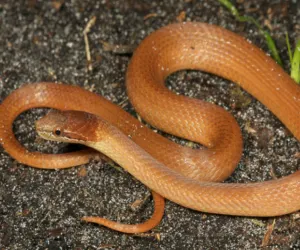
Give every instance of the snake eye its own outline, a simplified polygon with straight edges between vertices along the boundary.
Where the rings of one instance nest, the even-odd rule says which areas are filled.
[[[54,133],[55,135],[60,136],[61,135],[61,131],[58,129],[54,131]]]

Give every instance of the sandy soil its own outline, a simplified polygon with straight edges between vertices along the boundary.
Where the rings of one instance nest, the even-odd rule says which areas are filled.
[[[19,164],[0,148],[0,249],[150,249],[260,249],[269,225],[273,223],[274,218],[247,218],[205,214],[187,209],[168,201],[162,223],[147,235],[126,235],[96,225],[83,223],[79,219],[84,215],[99,215],[127,223],[135,223],[145,220],[152,212],[151,198],[136,212],[130,208],[133,203],[144,198],[150,192],[129,174],[102,162],[92,162],[84,166],[58,171],[48,171],[35,169]],[[75,84],[100,94],[135,115],[126,95],[124,78],[130,55],[104,51],[102,41],[112,44],[137,46],[143,38],[156,29],[179,19],[212,23],[222,26],[250,39],[256,45],[267,51],[265,41],[253,25],[238,22],[216,1],[179,0],[149,1],[122,0],[56,1],[2,1],[0,7],[0,102],[11,92],[25,83],[44,81],[60,81],[70,84]],[[286,175],[300,169],[299,159],[293,156],[300,151],[300,144],[272,114],[263,105],[228,81],[202,72],[180,72],[170,77],[167,84],[175,92],[217,103],[230,111],[240,124],[245,142],[243,158],[237,169],[227,182],[252,182],[266,180]],[[296,1],[247,1],[239,0],[236,4],[241,12],[254,16],[260,23],[269,25],[288,71],[288,60],[284,34],[288,30],[292,44],[300,35],[300,3]],[[20,116],[14,124],[14,129],[18,139],[29,149],[55,153],[70,150],[68,146],[38,140],[33,126],[34,120],[45,114],[46,110],[36,109]],[[300,213],[278,217],[270,238],[262,249],[300,249]],[[83,34],[84,27],[94,15],[97,19],[89,34],[93,71],[88,73]]]

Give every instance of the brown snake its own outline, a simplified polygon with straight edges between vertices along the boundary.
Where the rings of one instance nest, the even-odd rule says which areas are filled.
[[[52,112],[36,124],[40,135],[48,138],[85,144],[100,151],[118,163],[148,187],[162,196],[183,206],[204,212],[245,216],[276,216],[300,210],[300,171],[280,179],[258,183],[239,184],[217,183],[225,179],[231,174],[241,157],[242,143],[240,129],[232,116],[220,107],[203,101],[176,95],[163,86],[165,78],[173,72],[183,69],[197,69],[212,73],[237,83],[269,108],[286,126],[299,141],[300,139],[300,88],[271,58],[243,38],[220,27],[199,23],[182,23],[169,25],[149,35],[136,50],[128,68],[126,79],[127,89],[130,100],[139,114],[149,123],[166,132],[203,144],[207,148],[203,150],[195,150],[175,144],[155,133],[118,107],[101,97],[77,87],[50,83],[43,83],[26,85],[14,92],[4,100],[0,107],[0,142],[7,152],[21,163],[40,168],[63,168],[85,163],[96,153],[88,151],[59,155],[47,155],[35,152],[29,152],[18,143],[12,133],[12,122],[22,111],[35,107],[50,107],[55,109],[84,111],[92,114],[71,111],[67,112]],[[160,220],[162,212],[153,213]],[[162,199],[158,198],[159,206],[163,206]],[[147,230],[158,223],[152,223]]]

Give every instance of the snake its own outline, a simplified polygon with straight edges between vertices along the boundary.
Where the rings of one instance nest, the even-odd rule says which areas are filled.
[[[0,105],[0,142],[6,152],[23,164],[38,168],[49,169],[66,168],[86,163],[100,152],[113,160],[153,191],[155,206],[153,216],[144,224],[120,226],[118,223],[98,217],[83,217],[84,220],[101,224],[107,223],[108,227],[125,232],[144,232],[156,226],[163,216],[164,204],[163,197],[185,207],[202,212],[240,216],[271,217],[292,213],[300,209],[300,171],[278,179],[251,183],[223,183],[235,169],[241,158],[243,145],[240,128],[233,116],[217,105],[197,99],[175,94],[165,86],[165,80],[171,74],[180,70],[199,70],[216,75],[236,83],[266,106],[289,130],[296,139],[300,141],[300,88],[295,82],[271,57],[255,46],[248,40],[226,29],[210,24],[194,22],[172,23],[148,35],[135,51],[130,61],[126,74],[126,87],[129,100],[141,117],[155,128],[176,136],[199,143],[205,147],[199,150],[177,144],[160,135],[119,107],[101,96],[76,86],[47,82],[27,84],[12,92]],[[39,135],[46,139],[83,144],[94,149],[55,155],[30,152],[17,141],[13,133],[12,124],[16,117],[24,111],[36,107],[49,107],[59,111],[54,111],[37,121],[36,128]]]

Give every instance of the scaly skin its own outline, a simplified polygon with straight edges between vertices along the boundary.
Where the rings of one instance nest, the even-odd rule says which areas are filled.
[[[0,141],[6,151],[19,161],[30,166],[46,168],[59,168],[68,167],[87,162],[95,153],[88,152],[57,156],[28,152],[15,140],[11,129],[11,125],[16,116],[24,110],[34,107],[50,107],[63,110],[76,110],[88,112],[100,116],[94,124],[90,124],[81,135],[91,139],[92,144],[85,140],[77,140],[99,150],[115,160],[146,185],[163,196],[184,206],[201,211],[225,214],[253,216],[274,216],[293,212],[300,208],[300,176],[299,172],[279,180],[250,184],[229,184],[213,183],[226,179],[233,171],[240,158],[242,150],[242,143],[240,131],[233,117],[219,107],[197,100],[175,95],[164,87],[164,79],[171,73],[181,69],[200,69],[221,76],[237,83],[269,108],[289,129],[298,140],[300,139],[300,89],[288,75],[269,57],[241,37],[224,29],[212,25],[197,23],[182,23],[167,26],[148,36],[137,49],[130,63],[127,73],[127,89],[130,100],[142,117],[151,124],[169,133],[202,143],[207,149],[199,151],[181,147],[154,133],[118,107],[96,95],[77,87],[47,83],[27,85],[12,93],[0,106]],[[105,128],[106,135],[101,132],[96,132],[98,127]],[[71,123],[76,124],[76,116]],[[110,142],[103,138],[110,138]]]

